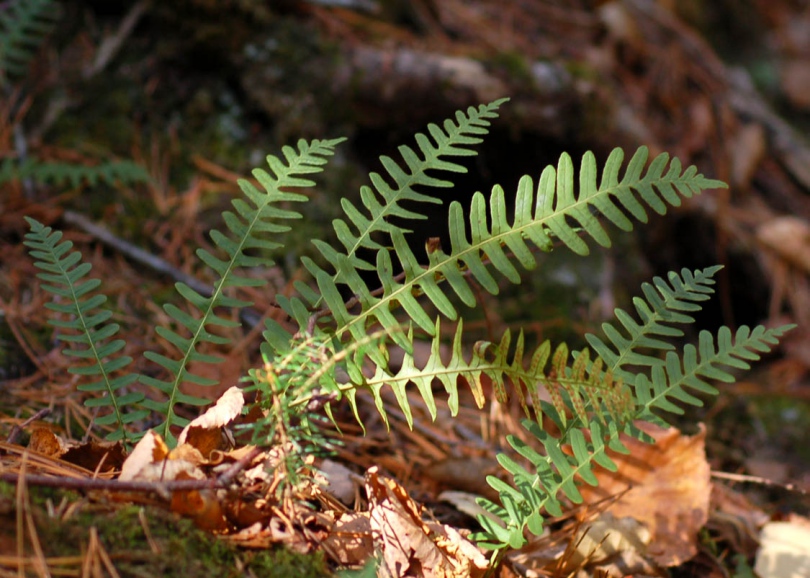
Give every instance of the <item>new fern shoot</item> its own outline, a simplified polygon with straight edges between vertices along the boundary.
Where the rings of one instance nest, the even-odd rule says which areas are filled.
[[[504,453],[497,457],[513,483],[492,477],[487,480],[500,496],[499,502],[479,501],[495,518],[480,517],[479,543],[502,552],[525,544],[527,533],[541,534],[546,514],[562,514],[563,500],[581,501],[578,484],[596,484],[593,465],[616,469],[606,450],[626,451],[618,435],[623,433],[649,442],[636,424],[640,420],[666,425],[667,413],[681,413],[684,405],[701,405],[700,395],[717,393],[711,381],[733,381],[735,372],[771,349],[790,326],[701,332],[698,344],[676,349],[672,342],[712,293],[718,267],[673,273],[644,285],[631,313],[617,308],[615,322],[603,324],[604,336],[586,335],[590,348],[572,353],[566,345],[546,342],[527,352],[523,333],[507,331],[495,342],[464,343],[463,323],[455,302],[476,306],[471,280],[491,294],[497,294],[499,277],[520,284],[522,271],[535,268],[537,252],[549,252],[556,243],[582,256],[589,252],[589,240],[607,248],[612,243],[605,221],[624,231],[647,221],[649,210],[659,214],[706,189],[726,186],[663,154],[651,159],[643,146],[627,159],[620,149],[613,150],[600,172],[593,154],[586,152],[577,170],[568,154],[543,170],[538,181],[524,175],[513,193],[495,185],[489,194],[475,193],[468,208],[452,198],[452,175],[466,170],[455,160],[476,154],[472,147],[482,141],[505,99],[457,112],[455,117],[415,135],[416,147],[400,146],[398,158],[380,157],[385,174],[370,173],[370,185],[361,188],[358,202],[341,199],[344,218],[333,221],[337,245],[313,241],[323,259],[302,259],[312,283],[297,283],[298,296],[276,298],[291,324],[266,321],[262,349],[264,364],[248,373],[267,417],[256,427],[254,440],[266,444],[295,440],[302,453],[319,434],[311,413],[347,402],[361,424],[357,394],[368,391],[383,419],[388,418],[382,391],[389,387],[410,425],[413,421],[407,391],[416,389],[435,420],[437,412],[434,383],[442,383],[452,415],[459,411],[459,382],[467,382],[479,407],[486,403],[482,382],[487,377],[501,400],[511,391],[523,406],[531,444],[512,437],[508,441],[521,463]],[[176,326],[156,330],[176,350],[173,358],[151,351],[144,356],[162,369],[161,379],[125,372],[133,360],[119,355],[123,345],[95,281],[86,279],[90,268],[59,234],[31,219],[27,241],[47,289],[61,301],[50,307],[64,316],[53,321],[69,344],[64,353],[87,361],[73,371],[90,376],[80,389],[99,395],[85,402],[106,410],[96,422],[112,430],[108,437],[133,439],[142,433],[132,429],[149,413],[161,416],[159,431],[171,444],[173,427],[186,424],[176,412],[177,404],[201,405],[210,401],[181,393],[182,383],[215,384],[189,371],[189,363],[217,363],[220,358],[197,351],[200,344],[228,345],[211,329],[234,325],[220,310],[248,306],[237,290],[262,283],[237,271],[273,264],[266,255],[283,246],[285,232],[301,215],[288,207],[308,200],[299,190],[315,186],[306,176],[321,171],[341,139],[304,141],[266,158],[271,171],[256,169],[253,174],[261,187],[240,180],[243,195],[223,217],[227,230],[210,232],[219,253],[196,252],[217,275],[213,293],[206,298],[180,282],[176,289],[188,308],[164,305]],[[416,252],[408,245],[408,222],[427,218],[421,207],[442,202],[450,198],[449,223],[450,247]],[[431,355],[420,368],[411,354],[418,335],[431,338]],[[441,324],[455,324],[449,361],[440,357]],[[388,348],[395,344],[406,350],[404,361],[396,372],[389,369]],[[555,436],[542,428],[544,415],[558,425]],[[375,271],[380,286],[368,284],[364,271]],[[551,402],[538,395],[545,389]]]

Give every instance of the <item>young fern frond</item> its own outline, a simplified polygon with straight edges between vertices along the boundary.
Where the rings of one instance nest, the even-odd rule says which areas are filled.
[[[466,173],[467,169],[461,165],[448,161],[445,157],[476,156],[476,152],[467,147],[483,142],[481,137],[487,134],[490,121],[498,117],[496,110],[509,99],[500,99],[489,104],[468,108],[466,112],[458,111],[454,120],[446,119],[442,128],[432,123],[427,126],[432,140],[422,133],[417,133],[415,137],[421,156],[406,144],[397,148],[408,170],[403,170],[398,162],[384,155],[379,158],[394,186],[379,173],[373,172],[369,175],[373,187],[362,186],[360,192],[364,212],[345,198],[340,201],[348,221],[337,219],[333,223],[338,239],[345,249],[344,254],[353,269],[374,270],[375,265],[360,258],[356,253],[360,248],[381,249],[380,245],[371,238],[374,233],[381,232],[389,234],[398,228],[389,222],[390,218],[422,220],[427,218],[424,214],[403,208],[403,203],[410,202],[441,204],[441,199],[427,192],[416,192],[414,186],[429,187],[435,189],[452,187],[454,183],[428,175],[427,171],[444,171],[456,173]],[[315,242],[322,254],[330,261],[340,253],[331,246],[320,241]],[[342,282],[343,270],[337,269],[334,278],[335,283]],[[355,227],[357,234],[353,232],[349,223]]]
[[[0,84],[7,80],[6,76],[19,76],[24,74],[30,61],[47,35],[53,28],[60,12],[60,5],[53,0],[12,0],[7,7],[0,10]]]
[[[62,351],[66,355],[88,361],[86,365],[70,367],[69,372],[83,376],[96,376],[96,380],[78,385],[80,391],[103,393],[99,396],[87,399],[84,405],[95,408],[109,408],[110,412],[95,418],[95,424],[115,427],[106,439],[128,441],[129,436],[124,428],[128,424],[144,418],[148,412],[141,410],[127,411],[143,399],[143,394],[135,391],[124,394],[120,391],[137,381],[138,374],[120,372],[132,362],[132,357],[119,354],[126,343],[120,339],[111,339],[119,330],[119,324],[108,322],[113,313],[100,308],[107,299],[105,295],[94,292],[100,284],[99,279],[84,279],[91,269],[91,265],[82,261],[80,253],[76,251],[71,252],[72,241],[60,242],[62,233],[45,226],[34,219],[26,217],[30,227],[24,242],[35,261],[35,266],[44,271],[36,276],[46,283],[42,288],[64,301],[46,303],[47,308],[70,318],[66,320],[50,319],[49,323],[70,333],[58,333],[58,339],[71,344]]]
[[[673,351],[668,352],[664,364],[652,367],[650,375],[641,372],[634,377],[634,390],[638,411],[637,419],[668,425],[660,416],[661,411],[681,415],[684,411],[681,406],[674,404],[671,400],[698,407],[703,406],[703,400],[689,393],[686,388],[705,395],[716,395],[718,391],[708,380],[732,383],[736,379],[728,370],[746,370],[750,368],[748,361],[757,361],[762,353],[766,353],[779,343],[778,339],[795,326],[785,325],[773,329],[757,326],[753,330],[746,326],[740,327],[734,336],[729,328],[722,326],[715,337],[708,331],[700,331],[698,347],[688,343],[680,356]]]
[[[226,288],[261,286],[265,281],[238,275],[238,269],[273,264],[269,257],[257,256],[256,252],[268,252],[280,248],[281,244],[267,239],[267,235],[287,232],[291,227],[276,221],[302,218],[300,213],[278,207],[280,203],[303,202],[309,200],[304,194],[289,192],[285,189],[312,187],[314,182],[301,176],[320,172],[337,145],[345,139],[298,141],[298,150],[287,146],[282,149],[284,161],[270,154],[266,159],[273,174],[257,168],[252,173],[264,190],[243,179],[238,183],[250,203],[238,198],[231,202],[235,210],[222,214],[230,236],[217,230],[210,231],[211,240],[228,256],[222,259],[202,249],[197,250],[198,257],[218,274],[211,296],[203,296],[184,283],[176,283],[177,291],[198,314],[192,315],[171,304],[164,305],[164,309],[186,332],[187,337],[169,328],[159,327],[155,330],[179,351],[181,357],[176,360],[155,352],[146,352],[145,356],[165,368],[172,377],[166,380],[143,376],[142,382],[166,394],[164,400],[144,400],[145,406],[167,417],[158,429],[165,439],[172,440],[171,425],[185,425],[187,421],[175,413],[176,403],[204,405],[208,400],[183,393],[179,388],[184,381],[204,386],[216,385],[215,381],[190,372],[187,367],[191,362],[218,363],[221,357],[201,353],[196,349],[201,343],[224,344],[229,340],[210,332],[215,327],[228,328],[238,325],[216,313],[216,309],[224,307],[237,308],[248,306],[249,302],[226,295]]]

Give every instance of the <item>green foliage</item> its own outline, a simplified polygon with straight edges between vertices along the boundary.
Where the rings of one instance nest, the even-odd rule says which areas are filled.
[[[220,357],[199,352],[196,347],[204,343],[223,345],[229,340],[212,332],[213,328],[231,328],[239,324],[215,312],[218,307],[239,308],[252,303],[227,295],[230,288],[262,286],[264,281],[239,275],[239,269],[274,265],[270,259],[254,255],[262,252],[267,253],[283,246],[264,237],[289,231],[290,226],[275,221],[301,218],[301,214],[278,205],[306,201],[306,195],[281,190],[315,186],[314,182],[301,176],[320,172],[341,139],[311,142],[299,141],[297,151],[291,147],[283,147],[284,161],[269,154],[267,161],[272,173],[257,168],[253,173],[263,190],[243,179],[238,183],[250,203],[238,198],[232,202],[235,212],[227,211],[222,215],[230,236],[217,230],[210,231],[211,239],[227,258],[220,258],[200,248],[196,255],[218,275],[211,296],[203,296],[184,283],[176,283],[176,289],[196,314],[189,314],[173,304],[165,304],[164,309],[183,330],[179,331],[159,326],[155,331],[178,350],[179,359],[173,359],[156,352],[146,352],[144,356],[166,369],[172,378],[167,380],[143,376],[141,382],[166,395],[162,400],[145,399],[144,406],[167,417],[158,430],[168,440],[172,440],[171,425],[183,426],[188,422],[174,412],[176,403],[203,405],[211,401],[180,392],[181,383],[188,382],[204,386],[216,385],[215,381],[190,372],[187,367],[191,362],[216,363],[221,361]]]
[[[7,81],[9,76],[20,76],[26,72],[28,64],[45,38],[53,28],[60,11],[60,6],[55,0],[11,0],[0,11],[0,83]]]
[[[22,162],[12,159],[5,159],[0,165],[0,184],[12,181],[29,179],[35,182],[43,184],[62,185],[68,184],[75,187],[85,184],[94,186],[100,183],[127,185],[137,183],[148,182],[150,178],[148,172],[141,166],[131,161],[112,161],[93,166],[59,162],[43,162],[29,158]]]
[[[142,419],[149,413],[144,410],[126,411],[128,407],[141,401],[144,395],[129,389],[138,378],[137,374],[120,372],[132,363],[132,357],[119,354],[126,343],[121,339],[111,339],[119,332],[119,324],[108,322],[113,314],[108,310],[100,309],[107,299],[105,295],[94,292],[101,283],[99,279],[85,279],[92,266],[88,263],[82,263],[80,252],[71,252],[72,241],[60,242],[62,233],[45,226],[33,219],[27,218],[31,231],[24,242],[28,247],[37,267],[44,271],[36,276],[46,283],[43,287],[61,300],[45,304],[47,308],[59,314],[59,318],[50,319],[50,323],[61,330],[56,338],[69,344],[62,352],[66,355],[89,361],[84,365],[70,367],[69,371],[77,375],[94,377],[93,381],[79,385],[79,390],[102,394],[86,401],[87,407],[108,408],[112,411],[96,418],[96,424],[104,426],[113,425],[115,430],[107,436],[110,440],[126,439],[130,436],[124,428],[128,424]]]
[[[518,548],[526,541],[526,532],[542,533],[545,514],[561,515],[564,501],[581,502],[578,483],[596,484],[593,465],[616,469],[607,451],[626,451],[619,434],[651,441],[634,423],[638,420],[666,424],[665,415],[703,404],[702,397],[717,393],[711,381],[733,381],[733,374],[774,346],[790,326],[701,332],[697,346],[686,344],[679,353],[673,342],[712,293],[718,267],[675,273],[642,286],[643,297],[633,299],[636,316],[617,308],[616,322],[603,324],[604,337],[585,336],[590,347],[573,353],[566,344],[543,343],[528,352],[523,333],[506,331],[496,343],[478,342],[467,352],[456,303],[476,305],[470,278],[490,294],[498,294],[497,277],[520,283],[520,270],[536,267],[536,252],[563,246],[582,256],[589,251],[588,239],[606,248],[611,242],[604,220],[627,232],[635,221],[646,223],[649,209],[659,214],[706,189],[726,186],[661,153],[650,161],[646,147],[639,148],[626,163],[621,149],[613,150],[599,174],[594,156],[586,152],[577,171],[567,153],[542,172],[537,184],[528,175],[521,178],[511,204],[501,186],[474,195],[468,211],[456,200],[449,207],[450,249],[430,243],[420,256],[407,243],[408,221],[427,218],[418,207],[442,202],[432,191],[452,185],[435,175],[465,171],[450,158],[475,155],[469,147],[481,141],[504,99],[464,111],[416,136],[418,152],[407,146],[399,147],[400,158],[380,157],[386,174],[371,173],[371,185],[360,190],[361,207],[343,198],[344,218],[333,222],[340,248],[314,240],[324,262],[302,258],[317,287],[298,282],[298,297],[277,296],[277,302],[299,327],[294,336],[278,322],[266,322],[263,366],[249,371],[250,388],[256,390],[265,416],[251,426],[254,443],[291,445],[299,452],[308,452],[321,440],[315,412],[345,399],[362,426],[357,397],[360,390],[370,393],[383,420],[388,420],[382,393],[389,387],[409,423],[413,422],[407,388],[415,388],[435,420],[437,413],[433,384],[442,383],[452,415],[459,411],[459,382],[467,383],[478,406],[485,405],[483,378],[492,383],[498,401],[514,393],[524,411],[531,444],[512,436],[507,440],[519,459],[504,453],[497,457],[513,483],[490,477],[487,482],[499,493],[500,503],[480,502],[497,519],[481,518],[480,542],[493,549]],[[247,306],[232,291],[261,284],[238,271],[270,263],[263,255],[283,245],[267,238],[290,230],[287,221],[301,216],[288,206],[308,198],[291,190],[314,185],[300,176],[319,172],[340,140],[298,142],[298,149],[283,148],[284,159],[267,156],[272,173],[253,171],[262,189],[240,180],[247,201],[238,198],[223,216],[228,232],[210,232],[220,257],[199,249],[198,256],[218,275],[212,296],[204,297],[182,283],[176,285],[186,309],[168,303],[164,308],[177,327],[155,329],[176,351],[174,358],[152,351],[144,354],[169,374],[166,379],[141,376],[141,382],[160,398],[117,397],[121,381],[105,381],[106,401],[121,432],[132,419],[115,409],[122,399],[165,416],[159,432],[171,442],[170,426],[186,423],[175,412],[176,403],[201,404],[210,401],[181,393],[182,382],[213,386],[214,382],[188,371],[191,362],[216,363],[220,358],[197,349],[203,344],[224,345],[229,340],[215,332],[238,324],[223,316],[222,309]],[[130,363],[109,359],[123,347],[116,341],[103,345],[118,329],[105,314],[94,312],[104,297],[86,297],[99,283],[78,281],[90,270],[52,231],[32,221],[28,243],[51,285],[45,288],[69,303],[53,308],[77,317],[61,326],[84,334],[81,348],[67,353],[93,359],[92,372],[105,375]],[[440,355],[442,316],[456,325],[449,360]],[[412,355],[415,339],[430,338],[431,354],[419,368]],[[396,344],[406,352],[398,370],[389,368],[388,350]],[[543,429],[543,417],[552,420],[559,435]],[[549,402],[539,395],[545,388]]]

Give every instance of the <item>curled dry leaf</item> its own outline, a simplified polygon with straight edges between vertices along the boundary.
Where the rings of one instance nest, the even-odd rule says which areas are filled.
[[[242,391],[236,387],[231,387],[220,397],[216,403],[203,414],[193,420],[183,429],[178,437],[178,445],[180,446],[186,443],[198,449],[206,459],[212,451],[224,449],[222,429],[239,416],[244,405],[244,397]]]
[[[121,473],[118,479],[122,481],[127,481],[134,480],[145,467],[155,462],[161,461],[168,456],[169,451],[162,437],[150,430],[144,436],[138,443],[124,462],[121,469]]]
[[[421,509],[408,495],[404,488],[391,479],[380,476],[376,466],[367,471],[365,484],[370,504],[370,523],[376,548],[381,551],[383,558],[380,569],[381,575],[399,578],[415,576],[428,578],[439,577],[470,577],[483,576],[487,568],[487,560],[475,546],[451,527],[422,520]]]
[[[28,447],[29,450],[53,458],[58,458],[62,456],[66,450],[64,442],[49,429],[45,427],[37,427],[32,430]]]
[[[710,481],[710,467],[705,456],[705,430],[703,426],[695,436],[684,436],[676,428],[664,429],[647,424],[639,426],[656,440],[652,446],[630,438],[622,440],[629,450],[629,454],[610,454],[619,469],[615,474],[601,469],[597,473],[599,487],[586,486],[580,489],[586,503],[594,503],[607,497],[621,495],[606,509],[616,518],[631,517],[646,525],[651,534],[650,557],[660,566],[675,566],[693,557],[697,553],[696,535],[707,521],[711,490]]]

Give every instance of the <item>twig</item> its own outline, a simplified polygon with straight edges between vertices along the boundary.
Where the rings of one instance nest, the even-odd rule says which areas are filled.
[[[85,68],[83,75],[84,79],[89,79],[93,77],[103,70],[119,51],[126,39],[131,33],[137,24],[147,7],[145,0],[141,0],[133,6],[123,19],[120,24],[116,32],[112,35],[105,38],[99,47],[92,65]]]
[[[808,491],[800,487],[793,483],[780,483],[761,477],[742,474],[737,474],[724,472],[712,471],[710,475],[714,478],[740,482],[753,483],[770,487],[779,488],[791,492],[797,493],[807,497]]]
[[[225,488],[249,464],[264,450],[255,446],[251,451],[234,463],[224,472],[213,479],[199,480],[137,481],[139,480],[125,481],[91,478],[78,478],[59,476],[52,476],[33,474],[18,474],[8,473],[0,474],[0,480],[16,484],[24,478],[24,482],[28,485],[80,490],[105,490],[127,492],[154,492],[160,494],[164,494],[171,491]]]
[[[62,215],[65,222],[77,227],[136,262],[145,265],[154,271],[167,276],[176,281],[184,283],[201,295],[209,298],[213,292],[210,286],[196,278],[177,269],[165,260],[142,249],[125,240],[118,237],[105,228],[93,222],[83,214],[67,209]],[[248,308],[242,308],[240,312],[240,318],[243,323],[251,328],[259,324],[261,317],[256,311]]]
[[[10,444],[16,443],[23,429],[33,422],[46,416],[51,412],[51,408],[43,408],[21,423],[14,426],[8,436],[6,442]]]

